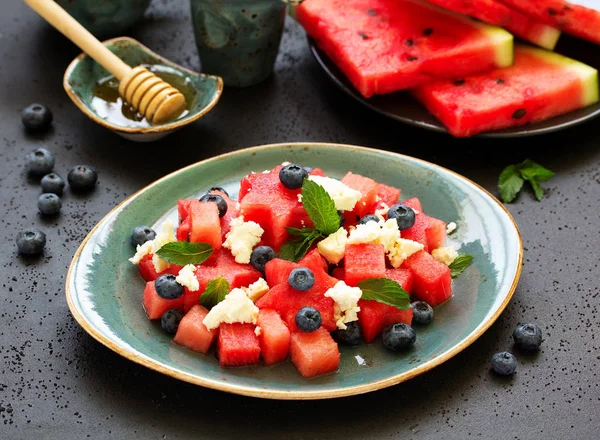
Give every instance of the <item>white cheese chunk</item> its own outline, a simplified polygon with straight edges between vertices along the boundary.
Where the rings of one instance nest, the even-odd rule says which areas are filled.
[[[341,226],[337,231],[331,234],[323,240],[318,243],[317,247],[321,255],[331,264],[336,264],[341,261],[345,254],[345,250],[348,234],[346,230]]]
[[[260,326],[256,326],[254,332],[257,337],[261,335],[262,333],[262,328]]]
[[[163,246],[168,243],[176,241],[174,225],[170,220],[166,220],[162,225],[160,231],[154,239],[147,242],[142,245],[137,247],[136,254],[129,260],[134,264],[139,264],[140,260],[146,255],[150,254],[154,254],[152,260],[156,272],[161,272],[171,267],[171,264],[161,259],[156,253]]]
[[[235,288],[226,296],[224,300],[219,303],[212,308],[202,321],[208,330],[216,328],[222,323],[251,323],[256,324],[259,311],[258,307],[248,298],[245,291],[239,288]]]
[[[336,320],[336,324],[339,329],[347,329],[346,323],[358,320],[357,312],[361,310],[358,305],[358,301],[362,295],[361,289],[357,287],[350,287],[343,281],[338,281],[335,286],[327,290],[324,296],[334,299],[334,317]]]
[[[340,181],[332,178],[320,176],[309,176],[308,179],[323,187],[333,200],[335,204],[336,209],[342,211],[351,211],[362,197],[360,192],[349,187]]]
[[[231,228],[226,237],[223,247],[230,249],[232,254],[235,258],[235,262],[242,264],[249,264],[253,247],[260,242],[264,230],[256,223],[252,221],[245,222],[243,216],[240,216],[232,220],[230,224]]]
[[[268,292],[270,288],[267,283],[263,278],[260,278],[255,282],[246,287],[241,287],[246,293],[249,298],[254,302],[261,298],[264,294]]]
[[[374,215],[375,215],[384,221],[387,216],[387,214],[389,210],[389,206],[387,204],[383,203],[382,203],[380,208],[376,210],[375,209]]]
[[[439,261],[448,266],[458,257],[458,254],[452,245],[447,247],[443,247],[435,249],[430,254]]]
[[[392,266],[395,268],[397,268],[403,263],[405,259],[424,248],[423,244],[410,240],[400,238],[395,242],[393,247],[388,254],[388,257]]]
[[[449,223],[448,223],[446,228],[446,232],[448,235],[453,233],[457,228],[457,224],[455,222],[451,222]]]
[[[361,244],[366,243],[383,244],[386,253],[390,253],[396,242],[400,237],[400,233],[396,219],[390,219],[386,221],[381,220],[378,222],[370,221],[365,224],[357,225],[350,233],[348,240],[348,244]]]
[[[196,266],[192,264],[188,264],[181,269],[178,274],[176,278],[176,282],[185,287],[190,291],[198,291],[200,287],[199,282],[196,276]]]
[[[150,240],[141,245],[137,245],[136,252],[136,253],[133,257],[129,259],[130,262],[137,265],[145,256],[151,254],[152,252],[152,240]]]

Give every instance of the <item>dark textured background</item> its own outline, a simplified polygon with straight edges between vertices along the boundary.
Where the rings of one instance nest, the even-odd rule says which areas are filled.
[[[153,145],[132,144],[90,122],[69,100],[60,85],[65,67],[80,52],[20,2],[5,2],[0,15],[0,199],[0,239],[4,244],[0,257],[0,439],[93,439],[278,438],[398,438],[597,439],[600,426],[599,283],[600,132],[597,121],[552,135],[516,140],[459,140],[414,129],[368,112],[334,88],[311,57],[302,30],[289,18],[273,78],[249,89],[226,89],[217,107],[202,120]],[[89,337],[73,320],[66,305],[63,288],[67,267],[80,242],[97,221],[125,197],[167,173],[207,157],[244,147],[284,141],[327,141],[370,146],[409,154],[449,167],[495,192],[497,176],[504,166],[531,157],[558,173],[547,185],[547,198],[539,204],[527,190],[509,207],[524,236],[525,264],[522,279],[511,303],[497,322],[471,347],[436,369],[404,384],[362,396],[317,402],[279,402],[234,396],[183,383],[151,371],[118,356]],[[98,189],[89,197],[75,197],[66,192],[61,217],[48,221],[38,215],[35,203],[41,188],[24,175],[23,154],[41,145],[56,153],[58,172],[64,176],[68,168],[80,162],[97,166],[100,175]],[[130,34],[177,63],[196,69],[200,67],[193,40],[187,1],[154,1],[146,21]],[[513,379],[503,380],[491,375],[489,361],[494,352],[512,348],[510,334],[518,321],[535,321],[544,331],[543,349],[537,356],[518,355],[519,370]],[[50,105],[55,115],[54,130],[45,136],[27,136],[20,123],[20,110],[35,100]],[[40,227],[49,235],[45,256],[36,262],[18,257],[14,241],[17,231],[30,226]]]

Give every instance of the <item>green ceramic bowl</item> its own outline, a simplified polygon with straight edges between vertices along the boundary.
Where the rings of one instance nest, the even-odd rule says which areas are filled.
[[[299,143],[270,145],[237,151],[197,163],[166,176],[138,192],[113,209],[87,236],[72,261],[66,281],[66,292],[69,308],[80,325],[98,341],[130,360],[173,377],[207,387],[238,394],[275,399],[323,399],[363,393],[393,385],[425,372],[449,359],[475,341],[498,317],[508,303],[516,287],[522,265],[522,244],[518,229],[509,213],[494,197],[476,184],[453,172],[430,163],[394,153],[358,147],[333,144]],[[455,221],[458,226],[450,241],[462,252],[474,255],[474,263],[453,283],[453,298],[435,309],[435,320],[426,328],[419,328],[415,348],[407,353],[389,352],[378,342],[353,348],[342,347],[339,372],[310,379],[303,379],[290,362],[268,367],[220,368],[214,354],[204,355],[195,353],[173,343],[156,322],[147,320],[141,302],[144,281],[138,276],[137,268],[126,260],[135,252],[129,240],[133,228],[140,224],[158,225],[167,218],[177,221],[176,200],[198,195],[212,186],[222,186],[235,197],[239,180],[249,172],[268,169],[284,161],[290,161],[321,168],[331,176],[341,178],[348,170],[375,178],[380,182],[402,188],[402,199],[419,196],[426,212],[448,222]]]
[[[158,55],[134,39],[126,37],[120,37],[102,42],[130,66],[144,65],[149,68],[165,66],[174,74],[180,76],[187,84],[187,89],[192,93],[185,98],[188,102],[188,112],[182,117],[170,123],[155,126],[141,127],[131,127],[124,124],[117,123],[100,116],[94,109],[92,103],[94,89],[98,81],[110,75],[105,69],[84,53],[74,59],[66,69],[63,80],[63,85],[68,95],[84,114],[97,123],[130,140],[141,142],[148,142],[157,140],[199,119],[211,110],[219,100],[223,89],[223,80],[217,76],[203,74],[186,69]]]

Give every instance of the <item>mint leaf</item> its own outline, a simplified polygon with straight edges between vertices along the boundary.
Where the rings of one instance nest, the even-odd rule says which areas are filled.
[[[367,300],[374,300],[378,302],[393,306],[401,310],[407,310],[410,306],[410,298],[408,293],[396,281],[385,278],[370,278],[359,282],[358,286],[362,291],[362,299]]]
[[[213,251],[212,245],[200,242],[171,242],[162,246],[156,253],[162,259],[170,263],[182,266],[189,264],[200,264],[210,257]]]
[[[302,202],[310,218],[319,232],[325,236],[335,232],[340,228],[340,218],[335,207],[335,203],[323,187],[312,181],[305,179],[302,188]]]
[[[537,200],[541,201],[544,196],[544,191],[543,189],[536,180],[532,178],[533,179],[527,179],[527,180],[530,184],[531,185]]]
[[[531,160],[527,159],[519,167],[520,171],[523,178],[527,180],[533,179],[539,183],[545,182],[555,175],[555,173],[538,164]]]
[[[290,261],[297,262],[306,254],[316,239],[323,237],[318,231],[310,228],[297,229],[293,228],[287,228],[291,235],[296,234],[293,239],[289,240],[281,246],[278,254],[278,258]]]
[[[228,281],[223,277],[218,277],[211,280],[207,285],[205,291],[201,294],[200,299],[200,304],[205,307],[209,309],[213,307],[225,299],[225,297],[229,292],[230,287]]]
[[[448,266],[451,272],[451,276],[453,279],[457,277],[471,264],[474,257],[468,254],[461,254]]]
[[[308,235],[314,231],[314,228],[307,228],[297,229],[299,228],[286,227],[286,229],[289,233],[290,235],[300,237],[304,237]]]
[[[504,203],[509,203],[514,200],[522,188],[524,181],[515,165],[510,165],[504,169],[500,175],[498,183],[501,198]]]

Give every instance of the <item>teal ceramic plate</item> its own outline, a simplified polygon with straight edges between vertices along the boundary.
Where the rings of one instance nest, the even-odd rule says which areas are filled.
[[[522,259],[522,245],[518,229],[512,217],[494,197],[476,184],[447,169],[407,156],[366,148],[333,144],[298,143],[270,145],[241,150],[196,163],[164,177],[131,196],[111,211],[86,237],[72,261],[66,283],[67,304],[79,324],[95,339],[128,359],[173,377],[207,387],[238,394],[275,399],[323,399],[364,393],[393,385],[425,372],[449,359],[475,341],[498,317],[510,300],[520,275]],[[147,320],[141,302],[144,281],[138,276],[137,267],[128,262],[134,251],[129,239],[133,228],[140,224],[158,225],[167,218],[177,219],[176,200],[197,195],[216,185],[224,187],[232,195],[237,195],[239,179],[252,171],[260,172],[284,161],[290,161],[321,168],[331,176],[340,178],[349,170],[401,188],[402,199],[419,196],[427,213],[458,225],[450,240],[460,252],[474,255],[474,262],[453,284],[453,299],[436,308],[434,323],[420,330],[414,350],[401,354],[387,351],[380,342],[341,350],[341,364],[338,372],[311,379],[302,378],[290,361],[271,367],[220,368],[215,354],[201,355],[174,344],[158,323]]]

